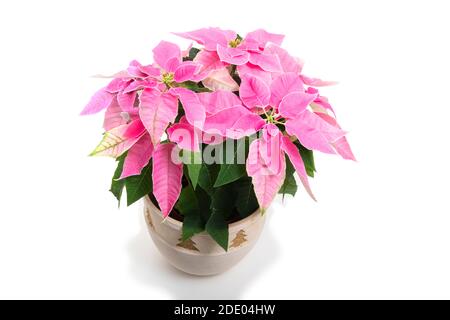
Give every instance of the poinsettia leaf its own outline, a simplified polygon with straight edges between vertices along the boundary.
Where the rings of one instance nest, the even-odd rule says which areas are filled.
[[[211,209],[213,214],[219,214],[223,216],[225,220],[229,219],[233,214],[235,203],[236,197],[236,193],[234,188],[230,185],[226,185],[215,189],[214,193],[211,197]]]
[[[316,171],[314,157],[313,151],[306,148],[297,140],[295,144],[298,148],[301,156],[304,163],[307,174],[311,177],[314,177]]]
[[[147,133],[146,135],[142,136],[140,140],[128,150],[127,154],[120,179],[123,179],[135,175],[139,175],[141,171],[149,162],[152,156],[154,148],[151,141],[150,137]]]
[[[123,180],[118,180],[120,177],[122,173],[125,160],[125,159],[127,155],[126,153],[118,158],[117,159],[117,167],[113,176],[111,185],[110,190],[111,193],[115,196],[118,201],[120,207],[120,203],[123,191],[125,185],[125,181]]]
[[[178,110],[178,99],[169,93],[162,93],[155,89],[145,89],[140,96],[140,101],[139,114],[145,127],[151,136],[152,142],[155,147],[156,148],[169,124],[174,122],[177,116]]]
[[[282,187],[281,188],[279,192],[279,193],[283,195],[283,197],[287,194],[294,196],[295,196],[298,190],[297,182],[296,181],[294,176],[295,170],[295,169],[288,157],[286,159],[286,177]]]
[[[184,61],[193,61],[197,55],[200,51],[200,49],[193,47],[191,48],[190,48],[188,56],[183,58]]]
[[[212,214],[207,223],[205,228],[209,235],[226,251],[228,251],[229,234],[228,225],[223,215],[219,213],[212,213]]]
[[[289,119],[285,124],[286,132],[292,136],[296,136],[303,146],[311,150],[315,150],[330,154],[336,154],[336,151],[333,146],[332,143],[346,135],[346,132],[339,128],[332,125],[317,114],[307,110],[305,110],[294,119]]]
[[[190,81],[187,81],[182,84],[184,88],[186,88],[192,91],[199,93],[204,93],[211,92],[211,90],[194,82]]]
[[[239,86],[232,77],[229,72],[226,68],[216,70],[212,71],[207,78],[202,81],[203,85],[207,88],[213,91],[221,90],[232,91],[239,91]]]
[[[197,199],[194,191],[191,185],[189,185],[182,189],[180,196],[177,202],[175,207],[182,215],[186,215],[188,212],[197,211],[198,211],[199,207]]]
[[[205,229],[218,244],[227,251],[228,249],[228,224],[227,220],[234,214],[234,205],[236,196],[235,189],[230,185],[229,185],[215,189],[211,195],[210,193],[211,201],[211,214],[206,225]]]
[[[234,146],[234,150],[232,159],[225,159],[226,152],[224,152],[224,163],[220,165],[220,170],[216,181],[214,187],[219,187],[233,182],[238,180],[246,174],[246,169],[245,164],[238,164],[239,156],[245,155],[246,142],[245,138],[237,141],[237,145]]]
[[[299,178],[305,189],[312,199],[316,201],[316,199],[313,193],[310,185],[308,179],[308,175],[306,171],[304,163],[300,153],[296,145],[291,141],[289,137],[284,136],[282,139],[281,147],[283,151],[284,151],[294,167],[297,174]]]
[[[180,195],[180,197],[176,206],[177,210],[184,216],[182,231],[182,240],[185,241],[189,239],[196,234],[204,231],[205,227],[205,223],[202,218],[200,211],[201,210],[198,201],[196,194],[194,190],[191,185],[189,185],[183,189]]]
[[[105,156],[117,158],[130,149],[142,136],[145,132],[145,129],[139,119],[128,124],[122,125],[104,133],[103,137],[101,141],[95,149],[89,156]]]
[[[261,138],[252,142],[247,160],[247,172],[250,177],[252,177],[252,181],[257,199],[261,209],[262,214],[264,214],[279,191],[285,180],[285,155],[280,151],[276,158],[272,157],[271,163],[272,167],[269,167],[264,159],[260,150],[261,143],[268,143]]]
[[[204,231],[205,231],[205,224],[199,212],[195,211],[197,212],[190,212],[184,216],[184,218],[182,230],[182,241],[185,241],[191,238],[195,235]]]
[[[220,171],[217,179],[215,183],[214,187],[219,187],[233,182],[238,180],[245,175],[246,171],[246,169],[245,165],[239,164],[222,164],[220,167]]]
[[[258,209],[259,205],[254,191],[252,182],[249,176],[241,179],[234,183],[237,196],[235,202],[236,208],[241,218],[245,218],[253,213]]]
[[[175,96],[177,96],[183,107],[185,112],[186,119],[188,123],[197,128],[202,129],[206,118],[206,113],[204,105],[200,101],[196,93],[186,88],[179,87],[177,88],[171,88],[169,92]]]
[[[155,150],[153,157],[153,170],[152,174],[153,184],[153,192],[161,209],[163,216],[166,217],[169,215],[177,201],[181,192],[182,186],[183,168],[183,164],[172,158],[174,151],[176,151],[176,145],[172,143],[167,143],[163,144],[160,144]]]
[[[201,217],[205,224],[209,219],[210,217],[212,212],[211,205],[211,198],[207,192],[200,187],[198,187],[195,191],[196,196],[198,201],[199,208]]]
[[[198,182],[202,166],[201,164],[189,164],[188,166],[187,164],[188,172],[193,188],[196,189],[197,187]]]
[[[184,150],[183,153],[183,162],[184,162],[188,172],[187,172],[191,182],[194,190],[197,188],[199,178],[201,169],[202,168],[201,157],[201,153],[196,152],[192,152]]]
[[[198,184],[208,195],[212,196],[214,192],[214,184],[217,178],[219,168],[218,166],[214,164],[210,165],[202,164],[198,180]]]
[[[127,194],[127,205],[130,206],[145,196],[152,192],[152,162],[150,162],[142,171],[140,175],[136,176],[131,176],[123,180],[125,183]]]

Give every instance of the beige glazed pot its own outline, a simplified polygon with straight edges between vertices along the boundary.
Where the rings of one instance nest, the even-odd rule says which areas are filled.
[[[148,197],[146,197],[144,207],[145,220],[150,234],[154,242],[161,253],[174,267],[189,274],[200,276],[207,276],[216,275],[224,272],[234,266],[253,248],[259,237],[264,225],[265,217],[260,214],[259,210],[248,217],[235,223],[229,225],[229,248],[227,252],[222,248],[205,232],[194,236],[191,240],[182,242],[182,223],[169,217],[164,221],[161,213],[155,206]]]

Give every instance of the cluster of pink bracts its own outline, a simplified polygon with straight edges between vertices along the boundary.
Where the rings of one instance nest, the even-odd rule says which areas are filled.
[[[219,136],[223,139],[237,139],[257,133],[261,133],[259,138],[252,142],[247,161],[247,171],[252,180],[261,209],[268,207],[281,187],[285,178],[286,154],[291,160],[306,190],[313,197],[304,164],[294,141],[298,139],[304,147],[326,153],[341,155],[344,159],[355,159],[343,132],[333,116],[334,112],[327,99],[319,94],[317,87],[333,84],[302,75],[302,62],[280,47],[284,36],[259,30],[249,33],[243,40],[235,32],[216,28],[206,28],[177,35],[194,41],[203,46],[193,61],[184,61],[190,50],[182,52],[176,44],[163,41],[153,50],[154,64],[145,66],[136,61],[132,61],[128,69],[113,76],[113,80],[104,88],[95,94],[83,111],[83,115],[94,114],[106,108],[104,128],[106,132],[102,141],[93,154],[118,157],[128,151],[121,178],[138,175],[153,157],[153,191],[164,216],[169,215],[180,195],[183,165],[171,160],[174,148],[198,152],[202,143],[216,143]],[[211,92],[198,93],[187,88],[193,83],[200,83]],[[176,123],[179,101],[184,110],[184,116]],[[240,86],[233,77],[234,73],[241,79]],[[160,142],[167,133],[168,142]],[[284,126],[285,132],[278,130],[280,124]]]

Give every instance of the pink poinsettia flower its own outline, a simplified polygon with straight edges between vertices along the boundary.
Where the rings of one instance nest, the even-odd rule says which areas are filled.
[[[174,83],[180,83],[191,80],[196,81],[204,80],[199,72],[200,66],[196,63],[187,61],[183,63],[183,53],[177,45],[163,40],[159,45],[154,48],[153,52],[155,64],[144,66],[135,60],[130,63],[129,67],[113,76],[114,79],[104,88],[98,91],[84,109],[81,114],[86,115],[97,113],[110,106],[115,98],[124,112],[131,112],[136,106],[136,99],[139,91],[150,88],[158,88],[164,91],[164,85],[170,85]]]
[[[262,136],[251,143],[249,154],[247,161],[247,174],[251,177],[254,188],[260,207],[263,212],[268,208],[280,189],[285,179],[286,173],[286,155],[288,156],[296,171],[305,189],[314,201],[315,199],[310,186],[304,163],[298,150],[294,143],[286,136],[273,124],[267,124],[262,131]]]
[[[252,143],[247,164],[247,172],[252,178],[255,191],[260,205],[263,210],[268,206],[276,195],[284,180],[285,160],[285,154],[289,157],[303,185],[311,197],[315,199],[309,184],[305,166],[297,148],[291,139],[298,139],[302,145],[311,150],[316,150],[328,153],[337,153],[346,159],[354,159],[349,145],[345,137],[345,132],[341,130],[336,121],[325,112],[332,109],[325,98],[321,97],[316,89],[304,90],[304,84],[299,74],[291,72],[279,76],[268,85],[266,81],[252,75],[243,76],[240,91],[240,96],[244,104],[251,110],[262,110],[266,115],[266,120],[269,124],[264,127],[262,137]],[[320,105],[322,113],[308,110],[309,106],[314,103]],[[275,124],[284,126],[288,135],[284,135]]]
[[[231,92],[227,91],[217,91],[210,93],[191,94],[197,96],[198,101],[204,106],[206,115],[203,128],[196,128],[184,117],[176,124],[172,125],[168,130],[169,140],[178,144],[181,149],[192,151],[199,151],[199,143],[212,144],[222,143],[224,139],[239,139],[245,136],[250,136],[256,133],[264,126],[265,122],[259,115],[255,114],[242,105],[242,103],[238,96]]]
[[[250,146],[249,153],[246,166],[247,174],[251,177],[257,199],[263,214],[271,203],[280,189],[284,181],[286,174],[286,162],[285,157],[280,148],[281,144],[281,134],[277,128],[270,125],[264,128],[262,137],[252,142]]]
[[[182,53],[179,47],[173,43],[162,41],[153,51],[156,64],[160,71],[160,75],[154,78],[166,87],[150,88],[143,91],[140,97],[139,114],[143,122],[149,133],[154,146],[158,145],[165,131],[172,122],[173,124],[178,113],[178,101],[180,101],[184,109],[187,121],[194,127],[202,128],[205,122],[206,114],[203,105],[199,102],[197,97],[193,91],[175,85],[189,80],[196,81],[200,81],[203,77],[198,73],[199,67],[196,63],[187,61],[183,62]]]
[[[237,71],[240,77],[251,75],[255,76],[266,82],[266,84],[270,85],[271,81],[284,73],[293,73],[298,74],[305,85],[313,87],[321,87],[335,85],[337,82],[330,81],[326,81],[316,78],[309,77],[302,74],[304,63],[301,59],[292,56],[284,49],[277,44],[269,41],[264,48],[264,53],[277,56],[281,66],[281,71],[266,72],[264,69],[257,65],[249,63],[245,65],[237,66]]]
[[[240,89],[240,96],[244,104],[251,109],[261,109],[266,112],[270,112],[270,118],[278,122],[282,121],[286,128],[287,133],[298,138],[302,145],[311,150],[317,150],[322,152],[335,154],[336,152],[332,144],[339,139],[343,137],[346,133],[338,127],[331,125],[309,110],[307,109],[313,102],[322,101],[316,91],[305,91],[303,82],[298,74],[294,73],[286,73],[279,76],[268,86],[266,82],[255,76],[247,76],[243,77]]]
[[[181,83],[187,81],[200,81],[204,79],[203,75],[199,73],[200,67],[197,63],[190,61],[183,61],[183,53],[178,45],[165,41],[161,41],[153,50],[153,55],[156,67],[160,68],[160,74],[155,78],[158,80],[169,85],[174,82],[177,83]]]
[[[116,102],[119,104],[123,112],[130,112],[135,107],[137,92],[146,88],[152,88],[157,86],[157,81],[153,78],[159,75],[159,70],[151,66],[143,66],[137,61],[133,60],[125,71],[122,71],[112,76],[112,80],[108,85],[97,92],[86,106],[81,113],[81,115],[89,115],[97,113],[107,108]]]
[[[283,40],[284,36],[270,33],[261,29],[251,32],[243,39],[239,38],[235,32],[227,30],[222,30],[218,28],[206,28],[189,32],[176,34],[182,37],[193,40],[206,47],[199,53],[194,61],[202,65],[201,72],[208,75],[212,74],[216,78],[218,74],[222,77],[217,81],[224,82],[235,90],[237,85],[233,85],[233,80],[230,76],[225,67],[229,65],[243,66],[248,65],[257,66],[263,70],[269,72],[281,72],[282,68],[278,55],[264,52],[265,46],[271,43],[281,44]],[[204,85],[210,88],[210,84],[207,83]]]
[[[144,90],[140,97],[139,116],[149,133],[154,146],[156,147],[159,143],[169,125],[174,123],[178,112],[178,102],[180,101],[185,113],[186,120],[193,127],[202,129],[205,123],[206,113],[203,104],[200,103],[197,96],[194,92],[184,88],[173,88],[168,91],[162,91],[153,88]]]

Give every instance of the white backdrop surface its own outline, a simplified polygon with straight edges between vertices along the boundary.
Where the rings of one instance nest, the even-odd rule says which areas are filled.
[[[448,1],[204,1],[23,1],[1,1],[0,16],[1,168],[0,201],[0,298],[33,298],[216,299],[333,299],[450,298],[449,116],[450,26]],[[316,155],[318,173],[312,184],[319,202],[314,204],[303,191],[295,199],[277,200],[269,212],[268,224],[256,248],[238,267],[223,275],[211,278],[194,278],[175,271],[158,253],[146,232],[140,205],[118,210],[115,199],[107,192],[115,164],[111,159],[86,157],[101,137],[101,115],[82,119],[78,115],[94,91],[106,83],[90,75],[120,71],[132,58],[150,64],[152,48],[162,39],[188,43],[171,35],[170,31],[187,31],[206,26],[220,26],[244,33],[260,27],[287,35],[285,47],[306,61],[305,73],[341,83],[325,90],[337,111],[338,119],[347,131],[358,162],[354,164],[329,155]]]

